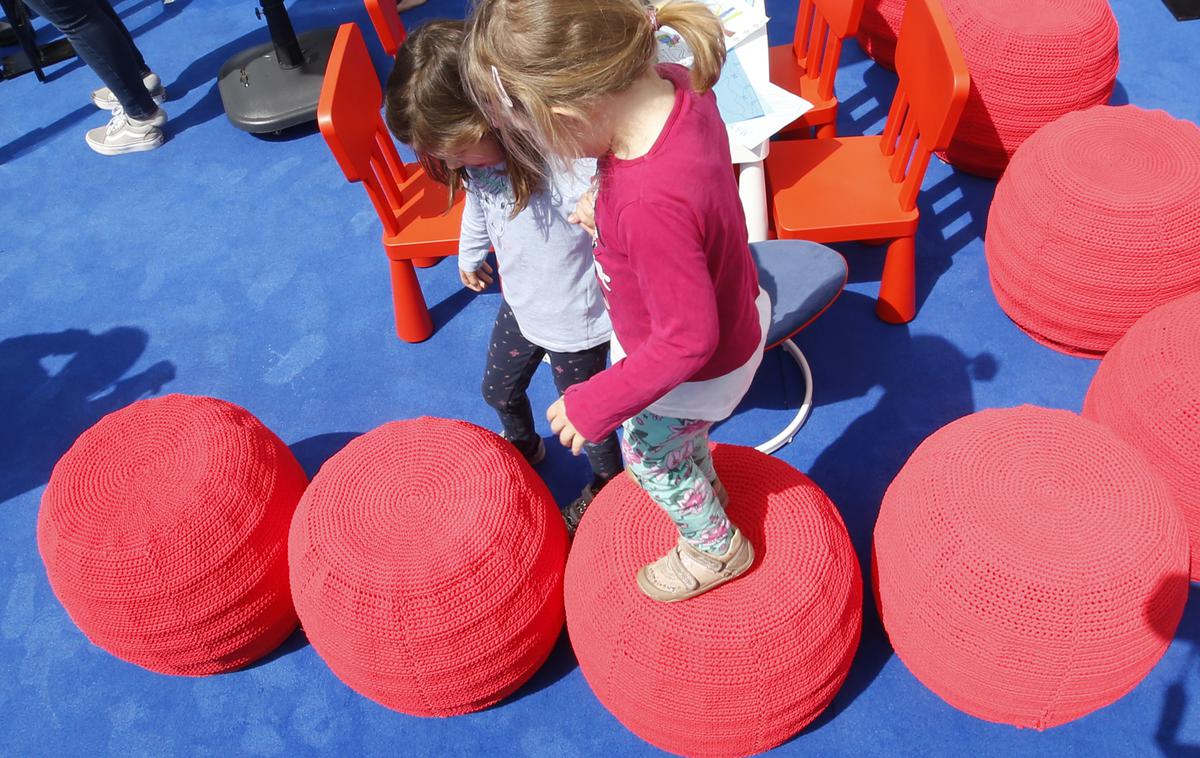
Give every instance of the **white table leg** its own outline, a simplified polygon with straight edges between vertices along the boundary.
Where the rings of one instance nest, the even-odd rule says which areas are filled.
[[[739,193],[745,213],[750,243],[768,239],[768,214],[764,166],[763,160],[740,164],[739,183]]]

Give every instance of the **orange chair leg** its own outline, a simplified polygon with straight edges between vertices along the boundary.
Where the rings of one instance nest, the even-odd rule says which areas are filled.
[[[408,342],[419,342],[428,338],[433,332],[432,320],[424,299],[412,262],[408,260],[391,260],[390,264],[397,337]]]
[[[415,266],[419,268],[430,268],[435,266],[443,260],[441,257],[433,257],[431,258],[416,258],[412,261]]]
[[[817,127],[816,136],[819,139],[833,138],[837,136],[836,123],[828,123]]]
[[[893,240],[887,249],[876,309],[877,316],[885,322],[898,324],[907,323],[915,317],[916,309],[915,284],[915,240],[912,236]]]

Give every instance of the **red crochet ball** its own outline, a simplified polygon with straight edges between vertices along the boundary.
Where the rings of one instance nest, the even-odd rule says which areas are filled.
[[[600,701],[632,732],[662,749],[691,756],[745,755],[778,746],[811,722],[831,702],[848,673],[862,628],[862,584],[858,562],[839,514],[826,495],[807,477],[784,463],[749,448],[717,446],[714,461],[732,497],[728,513],[753,544],[757,556],[751,571],[726,585],[681,603],[658,603],[641,594],[634,577],[639,567],[658,558],[677,542],[679,532],[667,516],[626,476],[606,486],[589,508],[571,550],[565,579],[568,629],[582,672]]]
[[[906,0],[866,0],[857,34],[857,40],[865,52],[879,64],[889,69],[895,70],[895,51]]]
[[[1114,86],[1119,62],[1117,22],[1106,0],[945,0],[945,7],[971,75],[971,92],[950,145],[941,157],[958,168],[987,177],[1000,177],[1016,149],[1037,130],[1069,112],[1108,102]]]
[[[1140,319],[1103,359],[1086,396],[1083,415],[1104,425],[1142,452],[1168,485],[1175,503],[1183,514],[1192,547],[1191,579],[1200,579],[1200,495],[1200,292],[1159,307]]]
[[[993,291],[1002,308],[1016,324],[1040,342],[1064,353],[1093,356],[1104,354],[1145,312],[1185,294],[1200,291],[1200,128],[1160,111],[1147,111],[1131,106],[1115,107],[1099,106],[1067,115],[1038,131],[1022,146],[998,184],[988,220],[985,249]]]
[[[288,447],[246,410],[214,398],[170,395],[137,402],[105,417],[80,436],[55,467],[41,503],[37,531],[39,548],[51,586],[70,616],[91,641],[119,658],[159,673],[197,676],[236,669],[275,649],[298,625],[289,592],[286,559],[287,527],[308,480]]]
[[[1139,683],[1166,650],[1182,614],[1188,591],[1188,550],[1186,530],[1163,481],[1151,471],[1142,456],[1103,427],[1066,411],[1027,407],[982,411],[949,424],[920,444],[886,492],[874,534],[876,591],[884,626],[899,657],[920,681],[956,708],[986,720],[1041,729],[1066,723],[1117,700]]]
[[[309,641],[335,674],[352,689],[386,707],[412,715],[447,716],[474,711],[496,703],[529,679],[548,657],[564,623],[562,583],[568,537],[548,489],[514,448],[495,434],[465,422],[422,418],[386,424],[352,441],[322,466],[297,509],[289,539],[290,574],[296,607]]]

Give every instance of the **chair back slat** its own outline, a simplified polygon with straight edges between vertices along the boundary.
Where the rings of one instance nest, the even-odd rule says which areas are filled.
[[[889,174],[893,182],[901,182],[905,178],[912,154],[913,148],[916,143],[918,134],[917,122],[910,109],[889,165]]]
[[[367,11],[385,52],[391,57],[395,56],[406,38],[406,30],[400,17],[396,2],[392,0],[364,0]]]
[[[321,132],[348,181],[363,183],[388,234],[399,233],[396,212],[405,203],[401,186],[407,175],[382,118],[382,91],[362,35],[356,24],[348,23],[339,28],[330,55],[318,104],[318,124]]]
[[[966,104],[970,83],[968,70],[953,30],[939,0],[909,0],[906,6],[896,49],[896,70],[905,86],[909,102],[918,123],[920,137],[933,151],[946,149]]]
[[[825,99],[830,99],[833,95],[835,79],[842,46],[842,38],[830,34],[825,47],[825,51],[820,68],[820,74],[818,84],[818,94]]]
[[[899,32],[895,59],[899,82],[882,138],[881,148],[885,155],[891,155],[890,176],[896,182],[901,206],[906,210],[912,210],[932,152],[946,149],[965,106],[970,86],[969,73],[951,25],[939,0],[908,0]]]
[[[798,10],[797,22],[793,39],[793,51],[798,65],[804,67],[807,60],[814,17],[815,7],[812,0],[803,0]]]

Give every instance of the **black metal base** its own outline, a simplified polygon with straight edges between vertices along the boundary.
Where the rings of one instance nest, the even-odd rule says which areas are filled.
[[[1163,0],[1164,3],[1174,16],[1179,21],[1200,19],[1200,0]]]
[[[76,53],[68,40],[60,39],[46,45],[36,47],[36,61],[31,61],[30,56],[24,52],[15,53],[0,59],[0,79],[10,79],[32,72],[37,73],[40,80],[46,81],[41,69],[62,61],[75,57]]]
[[[42,68],[75,57],[75,52],[67,40],[61,39],[42,47],[37,44],[33,28],[29,22],[29,11],[17,0],[0,0],[0,6],[8,23],[6,43],[15,43],[20,45],[22,52],[6,56],[0,62],[0,79],[8,80],[33,71],[39,80],[45,83],[46,79]]]
[[[274,132],[315,120],[318,100],[330,51],[337,31],[336,27],[305,32],[297,36],[303,53],[303,63],[293,68],[285,68],[278,62],[275,43],[268,42],[235,54],[219,70],[218,87],[227,117],[234,126],[251,133]]]

